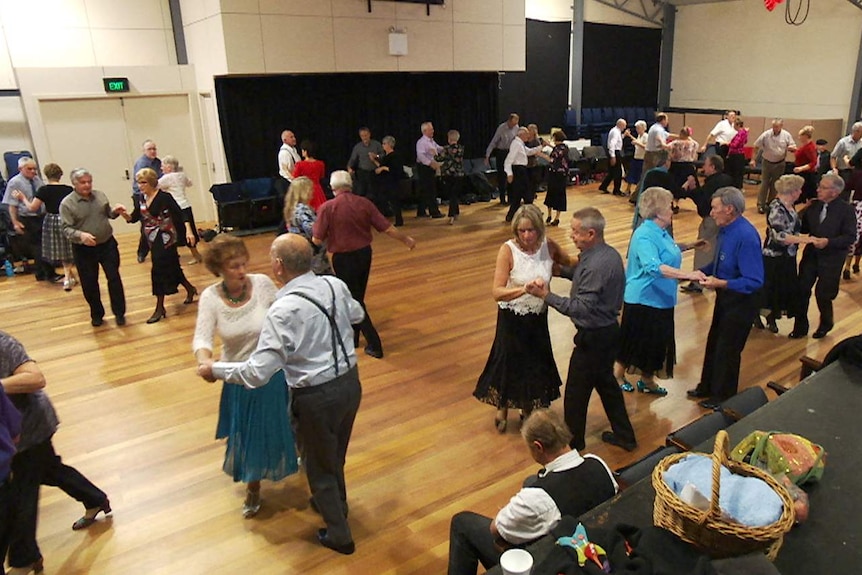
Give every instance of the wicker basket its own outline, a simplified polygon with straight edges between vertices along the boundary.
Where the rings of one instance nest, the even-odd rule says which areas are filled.
[[[793,503],[786,489],[782,486],[768,473],[750,465],[733,461],[728,456],[728,434],[722,429],[716,436],[713,455],[709,456],[713,459],[711,508],[707,511],[698,510],[683,502],[664,481],[663,474],[668,468],[688,455],[684,453],[669,456],[661,460],[652,472],[652,483],[656,493],[653,518],[655,525],[670,531],[714,558],[730,557],[763,550],[771,561],[775,559],[783,541],[783,535],[791,529],[794,521]],[[759,478],[771,486],[783,502],[783,510],[779,519],[770,525],[761,527],[750,527],[722,519],[719,506],[720,470],[721,464],[737,475]]]

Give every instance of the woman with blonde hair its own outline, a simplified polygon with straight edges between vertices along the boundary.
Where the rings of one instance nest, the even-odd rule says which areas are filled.
[[[331,275],[333,271],[326,253],[326,246],[317,246],[312,242],[313,232],[313,225],[317,218],[317,214],[311,204],[316,193],[313,182],[309,177],[299,176],[292,181],[285,199],[283,214],[285,225],[284,229],[280,231],[279,235],[283,233],[294,233],[304,237],[311,243],[314,254],[312,260],[312,271],[317,274],[327,274]]]
[[[764,266],[764,283],[760,293],[761,300],[760,311],[754,323],[754,328],[763,329],[764,325],[760,316],[765,314],[767,328],[773,333],[778,333],[777,320],[785,314],[789,317],[796,317],[801,304],[796,257],[799,245],[807,240],[799,235],[802,224],[794,206],[801,194],[805,179],[798,175],[783,175],[776,182],[775,187],[777,194],[775,199],[770,203],[767,218],[767,228],[766,239],[762,250]]]

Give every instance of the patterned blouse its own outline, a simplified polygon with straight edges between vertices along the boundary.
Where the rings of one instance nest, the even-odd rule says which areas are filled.
[[[442,151],[434,158],[441,163],[440,176],[451,176],[460,177],[465,175],[463,166],[464,152],[464,147],[458,143],[442,146]]]
[[[767,237],[761,253],[766,257],[795,257],[798,248],[797,244],[786,245],[782,240],[788,235],[797,235],[801,229],[801,221],[796,211],[785,206],[777,197],[770,203],[767,219]]]
[[[670,143],[670,149],[669,151],[671,162],[692,162],[697,161],[699,144],[693,139],[690,138],[685,140],[679,139]]]
[[[550,154],[551,159],[551,163],[549,167],[549,172],[560,173],[568,173],[569,167],[569,150],[567,145],[563,143],[556,144]]]

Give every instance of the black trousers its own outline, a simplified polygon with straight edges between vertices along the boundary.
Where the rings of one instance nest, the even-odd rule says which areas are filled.
[[[610,183],[613,182],[614,186],[613,191],[615,193],[621,193],[622,171],[622,155],[621,151],[615,151],[615,163],[613,164],[609,163],[609,168],[599,188],[606,191]]]
[[[42,224],[45,216],[27,216],[18,218],[24,227],[24,233],[15,237],[15,254],[25,259],[33,259],[35,263],[35,274],[37,279],[52,279],[55,274],[53,263],[42,260]]]
[[[92,247],[79,244],[73,244],[74,259],[79,273],[83,294],[90,307],[91,320],[101,320],[105,313],[101,298],[99,283],[99,265],[104,271],[107,281],[112,312],[117,317],[125,317],[126,307],[123,284],[119,272],[120,256],[116,240],[112,237],[107,241]]]
[[[500,201],[505,203],[507,196],[507,191],[508,187],[507,176],[504,169],[504,164],[508,153],[508,149],[496,149],[492,152],[495,159],[497,174],[497,185]]]
[[[358,346],[360,331],[365,338],[367,346],[382,352],[382,344],[378,333],[373,324],[364,302],[364,298],[366,291],[369,277],[372,258],[372,249],[370,245],[352,252],[333,253],[332,258],[332,264],[336,277],[345,282],[353,298],[361,304],[365,312],[365,316],[361,323],[354,326],[354,345]]]
[[[395,226],[403,226],[403,218],[401,200],[400,180],[386,180],[385,183],[378,182],[378,188],[381,198],[381,202],[388,207],[388,210],[391,211],[395,219]],[[381,210],[385,215],[387,211]]]
[[[609,326],[593,329],[578,328],[574,341],[575,346],[570,360],[564,397],[564,415],[565,421],[573,435],[570,446],[581,451],[585,448],[585,432],[589,402],[593,389],[598,393],[614,434],[622,441],[636,443],[635,434],[627,413],[622,393],[616,380],[613,375],[613,364],[619,354],[620,344],[620,326],[615,323]]]
[[[142,220],[140,223],[140,235],[137,250],[137,256],[139,260],[143,260],[148,255],[150,248],[144,233],[144,225]],[[139,193],[133,193],[132,198],[132,207],[139,205],[143,196]]]
[[[448,199],[448,217],[454,217],[460,215],[460,198],[463,192],[465,181],[465,176],[442,176],[441,180]]]
[[[416,165],[418,185],[418,193],[417,216],[422,217],[426,215],[438,216],[440,213],[436,199],[436,175],[435,170],[423,164],[417,163]]]
[[[729,151],[729,144],[720,144],[716,142],[715,145],[715,151],[718,156],[722,157],[723,161],[727,159]]]
[[[0,479],[0,558],[5,559],[12,531],[13,523],[13,495],[11,489],[10,477]]]
[[[361,387],[357,367],[353,368],[346,373],[329,382],[317,386],[302,388],[291,388],[291,410],[293,422],[302,451],[308,482],[314,503],[326,523],[328,536],[333,543],[340,545],[350,543],[353,539],[347,520],[347,499],[344,468],[348,446],[354,422],[361,400]]]
[[[501,553],[495,545],[490,532],[491,518],[467,511],[463,511],[453,516],[450,524],[449,555],[447,575],[476,575],[479,562],[487,570],[498,565]]]
[[[712,322],[709,330],[700,382],[697,387],[699,391],[708,393],[713,397],[722,401],[737,393],[742,353],[757,313],[759,294],[744,294],[723,289],[716,291],[716,299]]]
[[[725,172],[733,178],[734,186],[742,191],[746,161],[744,154],[731,154],[727,156],[725,167]]]
[[[530,186],[529,173],[527,166],[517,165],[512,165],[513,176],[513,180],[508,189],[509,195],[509,207],[506,218],[506,222],[511,222],[515,214],[519,208],[522,200],[524,204],[532,204],[535,197],[535,193]]]
[[[374,195],[373,182],[375,175],[374,171],[360,169],[358,168],[354,170],[353,179],[354,179],[352,192],[358,195],[366,197],[373,200]]]
[[[37,561],[41,555],[36,539],[39,491],[40,485],[51,485],[59,488],[83,504],[85,508],[98,507],[106,498],[106,494],[75,469],[62,463],[61,458],[56,454],[50,438],[45,441],[15,455],[12,462],[12,473],[14,478],[11,491],[14,503],[13,508],[13,527],[9,547],[9,564],[13,567],[24,567]]]
[[[820,316],[820,326],[827,327],[834,325],[833,300],[838,296],[842,269],[844,264],[844,254],[821,254],[812,249],[806,249],[800,262],[799,269],[799,282],[801,294],[800,312],[796,319],[794,331],[807,332],[809,327],[807,310],[813,289]]]

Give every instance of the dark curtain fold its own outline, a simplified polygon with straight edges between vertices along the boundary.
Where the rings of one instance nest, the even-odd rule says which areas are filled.
[[[570,71],[570,22],[548,22],[526,19],[526,72],[507,72],[501,76],[500,113],[505,116],[513,112],[520,114],[521,124],[537,123],[541,133],[546,133],[554,126],[562,127],[568,100],[568,82]],[[501,117],[499,121],[503,121],[506,117]]]
[[[277,152],[281,144],[281,131],[291,129],[299,142],[307,138],[317,141],[320,159],[327,163],[327,172],[345,168],[352,147],[358,140],[357,129],[367,125],[378,142],[384,135],[393,135],[397,141],[396,148],[408,164],[415,161],[415,142],[421,136],[420,125],[425,120],[433,122],[438,143],[445,144],[448,129],[458,129],[468,158],[483,157],[486,145],[498,123],[497,73],[360,73],[285,75],[258,77],[216,77],[215,85],[222,136],[229,170],[233,180],[277,175]]]

